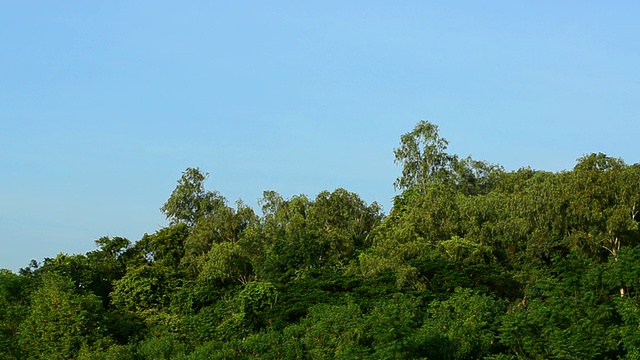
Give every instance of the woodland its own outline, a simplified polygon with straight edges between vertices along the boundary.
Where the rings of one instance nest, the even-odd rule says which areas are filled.
[[[102,237],[95,241],[96,249],[85,254],[62,254],[31,263],[17,273],[0,269],[0,359],[507,359],[640,359],[640,164],[628,165],[621,159],[598,153],[583,155],[571,170],[551,172],[524,167],[511,172],[498,165],[448,153],[448,143],[434,123],[419,121],[413,130],[403,135],[394,153],[401,172],[394,185],[398,192],[387,215],[376,202],[368,204],[356,194],[341,188],[312,196],[300,195],[286,198],[273,191],[265,191],[257,211],[240,201],[231,204],[219,192],[205,189],[207,174],[196,168],[186,168],[162,209],[169,225],[134,242],[122,237]]]

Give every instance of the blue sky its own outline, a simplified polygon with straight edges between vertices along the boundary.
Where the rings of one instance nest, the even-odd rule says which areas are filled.
[[[321,1],[248,1],[226,2],[202,1],[64,1],[52,2],[18,1],[0,3],[0,267],[15,270],[59,253],[83,253],[94,248],[93,241],[103,235],[124,236],[134,241],[167,225],[159,210],[186,167],[199,167],[210,174],[206,187],[220,191],[231,203],[240,197],[255,208],[263,190],[275,190],[286,196],[303,193],[313,197],[320,191],[344,187],[370,202],[377,201],[388,211],[394,192],[392,184],[400,171],[393,163],[393,152],[401,136],[423,118],[439,125],[453,152],[504,165],[509,171],[525,166],[546,170],[570,169],[584,153],[601,152],[622,158],[628,163],[640,162],[638,143],[640,104],[640,3],[632,1],[436,1]]]

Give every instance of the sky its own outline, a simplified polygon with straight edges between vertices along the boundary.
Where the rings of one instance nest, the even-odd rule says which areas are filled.
[[[264,190],[274,190],[286,197],[304,193],[313,199],[320,191],[344,188],[360,195],[367,203],[378,201],[388,213],[394,193],[393,183],[402,170],[393,163],[393,151],[403,133],[409,132],[418,121],[427,120],[440,126],[440,135],[450,141],[449,152],[502,165],[509,171],[528,166],[538,170],[560,171],[574,167],[576,158],[595,151],[622,158],[627,164],[640,163],[637,147],[640,128],[640,2],[634,1],[271,1],[24,1],[0,2],[0,267],[14,271],[60,253],[83,253],[95,249],[94,240],[104,236],[123,236],[135,241],[168,225],[160,209],[186,167],[197,167],[210,174],[205,186],[224,195],[231,204],[239,199],[258,210],[257,202]]]

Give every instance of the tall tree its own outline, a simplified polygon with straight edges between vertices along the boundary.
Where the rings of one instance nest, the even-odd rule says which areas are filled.
[[[412,131],[401,136],[401,144],[399,148],[394,149],[395,159],[395,163],[403,165],[402,176],[396,179],[394,186],[398,189],[406,189],[415,185],[420,185],[440,179],[450,171],[450,167],[453,157],[445,152],[448,145],[448,141],[438,135],[438,126],[427,121],[422,120],[418,123]]]
[[[197,168],[187,168],[183,173],[176,187],[167,201],[162,207],[161,210],[171,222],[172,224],[185,223],[190,226],[193,226],[199,218],[208,214],[214,211],[225,204],[225,200],[219,193],[205,190],[204,183],[209,173],[203,173]]]
[[[448,140],[439,136],[439,126],[423,120],[418,123],[412,131],[401,136],[400,148],[394,149],[395,163],[402,165],[402,175],[395,180],[394,187],[398,189],[405,190],[413,186],[418,186],[422,187],[428,184],[445,183],[454,187],[459,191],[465,194],[474,195],[487,193],[495,184],[498,176],[505,171],[501,166],[482,161],[474,160],[469,156],[461,160],[457,155],[447,153]]]

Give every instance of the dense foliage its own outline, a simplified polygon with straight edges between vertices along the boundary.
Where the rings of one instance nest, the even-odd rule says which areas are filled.
[[[287,198],[268,190],[260,202],[261,216],[239,200],[231,207],[220,193],[204,189],[206,174],[189,167],[162,208],[170,225],[133,243],[121,237],[104,237],[96,240],[97,249],[84,255],[61,255],[31,264],[17,274],[0,269],[0,359],[389,359],[525,359],[569,358],[573,359],[640,358],[640,167],[600,153],[582,156],[572,170],[555,173],[524,168],[510,172],[491,164],[446,153],[448,141],[440,137],[436,126],[424,120],[403,137],[394,155],[403,169],[395,185],[401,191],[387,216],[376,203],[367,204],[357,195],[342,189],[321,192],[313,199],[303,195]]]

